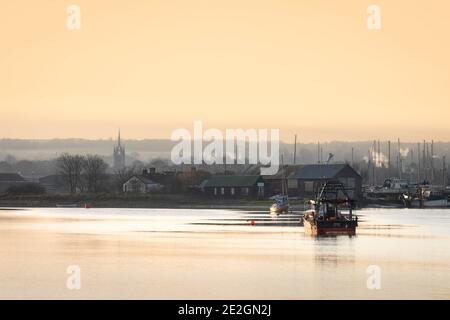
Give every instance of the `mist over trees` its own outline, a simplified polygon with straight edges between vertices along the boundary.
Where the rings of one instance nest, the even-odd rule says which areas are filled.
[[[124,180],[134,174],[140,174],[144,168],[154,167],[159,171],[186,171],[191,169],[191,165],[174,166],[170,161],[170,151],[176,142],[168,140],[121,140],[127,149],[126,163],[128,167],[121,172],[116,172],[111,168],[114,140],[93,140],[71,139],[43,140],[24,140],[0,139],[0,173],[19,173],[29,180],[50,175],[59,174],[61,170],[61,163],[57,165],[58,159],[63,159],[69,154],[87,154],[94,155],[88,163],[78,164],[77,168],[81,168],[82,173],[73,174],[74,169],[65,168],[66,175],[71,177],[66,179],[71,190],[80,190],[92,192],[98,192],[103,186],[99,183],[101,174],[109,174],[117,176],[115,189],[119,189]],[[445,162],[446,156],[450,154],[450,142],[432,142],[407,143],[392,141],[390,151],[390,164],[388,141],[374,141],[346,142],[335,141],[323,143],[297,143],[296,154],[296,164],[326,163],[329,153],[334,154],[329,163],[349,163],[359,172],[367,184],[382,183],[385,178],[392,177],[400,177],[415,181],[429,180],[439,183],[446,182],[448,173]],[[209,171],[213,174],[228,173],[249,174],[254,171],[245,171],[247,166],[229,165],[225,168],[221,165],[200,165],[198,169]],[[294,164],[294,143],[280,143],[280,151],[283,155],[285,164],[289,165]],[[83,179],[76,177],[83,174]],[[90,172],[88,179],[86,172]]]
[[[8,170],[8,164],[31,159],[37,167],[37,161],[42,161],[37,171],[45,171],[46,162],[56,158],[63,153],[78,154],[94,154],[100,156],[107,164],[112,165],[113,148],[116,142],[112,139],[95,140],[71,139],[36,140],[14,139],[0,139],[0,171]],[[126,147],[127,151],[126,163],[130,165],[135,161],[147,164],[151,161],[156,160],[168,161],[172,148],[177,142],[166,140],[121,140]],[[344,141],[332,141],[330,142],[321,142],[320,147],[325,159],[330,152],[334,154],[333,162],[351,162],[353,148],[353,162],[367,161],[368,153],[373,147],[373,141],[348,142]],[[296,162],[299,164],[318,163],[318,143],[301,143],[301,135],[298,141]],[[293,141],[280,143],[280,149],[284,154],[286,164],[293,164],[294,145]],[[410,162],[411,152],[413,157],[417,159],[417,143],[410,142],[406,143],[402,142],[401,146],[403,155],[406,161]],[[434,141],[434,155],[450,155],[450,142],[444,142]],[[381,141],[381,153],[387,158],[387,141]],[[21,171],[29,171],[25,163],[22,163],[20,170],[17,166],[13,166],[14,172]],[[397,140],[392,138],[392,156],[396,155]]]

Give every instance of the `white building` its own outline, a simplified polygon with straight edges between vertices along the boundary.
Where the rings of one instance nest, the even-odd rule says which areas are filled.
[[[161,191],[163,189],[163,185],[160,184],[146,177],[139,175],[134,175],[123,184],[123,192],[144,193],[148,193],[157,191]]]

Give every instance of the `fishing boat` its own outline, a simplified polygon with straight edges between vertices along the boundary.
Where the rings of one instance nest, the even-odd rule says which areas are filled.
[[[395,178],[391,178],[385,180],[382,186],[373,186],[366,188],[364,197],[369,204],[376,205],[390,205],[403,206],[403,202],[402,195],[409,193],[411,187],[406,179],[401,179]]]
[[[352,209],[353,202],[348,195],[343,184],[338,181],[327,181],[322,188],[316,199],[311,201],[312,208],[304,212],[303,221],[305,234],[316,236],[327,235],[355,235],[358,224],[358,220],[357,216],[353,216]],[[342,214],[340,208],[346,206],[349,210],[349,214],[347,215]]]
[[[284,165],[283,164],[283,156],[282,158],[282,168],[281,189],[281,194],[274,197],[274,202],[270,208],[270,212],[271,214],[275,214],[288,213],[289,211],[289,206],[288,189],[287,182]]]

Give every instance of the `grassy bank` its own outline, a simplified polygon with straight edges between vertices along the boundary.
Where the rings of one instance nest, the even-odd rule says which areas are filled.
[[[223,199],[207,198],[201,195],[175,194],[62,194],[58,195],[50,194],[42,195],[6,195],[0,196],[0,207],[56,207],[57,204],[76,204],[81,207],[88,203],[97,208],[207,208],[264,209],[268,209],[272,202],[268,200],[238,199]],[[293,205],[300,204],[300,203],[292,203]]]

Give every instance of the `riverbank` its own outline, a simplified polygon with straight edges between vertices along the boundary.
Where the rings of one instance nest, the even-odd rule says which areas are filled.
[[[71,205],[75,204],[80,207],[84,207],[86,203],[95,208],[184,208],[215,209],[231,209],[268,210],[273,201],[269,200],[241,199],[222,199],[208,198],[201,195],[183,194],[72,194],[50,194],[45,195],[6,195],[0,196],[0,207],[55,207],[58,205]],[[304,202],[299,200],[291,201],[292,210],[303,209]]]

